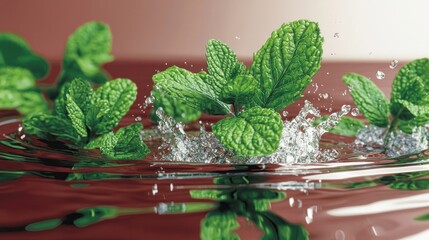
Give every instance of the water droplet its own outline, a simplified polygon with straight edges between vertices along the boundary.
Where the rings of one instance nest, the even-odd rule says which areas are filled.
[[[340,230],[336,230],[335,235],[335,240],[344,240],[346,239],[346,235],[345,235],[344,231]]]
[[[156,195],[158,192],[158,188],[157,184],[154,184],[152,190],[152,195]]]
[[[351,115],[354,116],[360,115],[358,114],[360,113],[358,108],[353,108],[351,111]]]
[[[384,79],[385,77],[385,73],[379,70],[376,72],[376,78],[380,80]]]
[[[136,123],[137,122],[138,122],[142,121],[142,117],[138,116],[135,118]]]
[[[290,207],[293,207],[295,202],[295,199],[292,197],[289,198],[289,203]]]
[[[334,33],[334,38],[339,38],[340,37],[338,32]]]
[[[285,118],[288,114],[288,111],[283,111],[282,114]]]
[[[184,64],[187,65],[187,62],[185,60]]]
[[[316,213],[317,211],[317,206],[312,206],[308,208],[307,209],[307,217],[306,215],[305,219],[308,225],[309,224],[313,222],[313,220],[315,211]]]
[[[329,94],[327,93],[319,93],[319,97],[324,99],[328,99],[329,98]]]
[[[240,40],[241,38],[239,36],[235,36],[235,39]]]
[[[343,94],[342,92],[342,96],[346,96],[347,94],[347,90],[344,90]]]
[[[172,192],[174,190],[174,186],[173,183],[170,183],[170,191]]]
[[[325,73],[328,75],[331,73],[329,72]]]
[[[392,69],[396,68],[398,64],[398,60],[392,60],[389,66],[390,69]]]
[[[165,63],[166,67],[168,64],[166,61]]]

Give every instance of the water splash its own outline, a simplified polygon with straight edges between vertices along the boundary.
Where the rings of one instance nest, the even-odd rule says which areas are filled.
[[[234,153],[223,146],[212,132],[206,131],[205,125],[200,123],[200,129],[198,133],[188,135],[184,129],[185,125],[181,122],[177,122],[172,118],[164,113],[161,107],[155,112],[160,120],[158,127],[161,137],[161,144],[158,149],[160,160],[206,163],[241,163],[245,162],[250,164],[273,163],[293,164],[298,163],[308,163],[331,160],[338,156],[338,152],[334,149],[329,149],[321,150],[319,145],[322,135],[335,126],[340,121],[341,117],[348,113],[351,107],[345,104],[340,111],[330,115],[327,120],[321,123],[317,126],[313,126],[314,121],[314,117],[307,117],[310,115],[320,118],[320,111],[315,108],[309,101],[305,101],[305,105],[293,120],[284,122],[284,126],[279,146],[276,152],[270,155],[261,157],[252,157],[247,159],[234,155]]]
[[[161,144],[158,148],[159,156],[156,156],[162,160],[170,160],[188,162],[213,163],[231,163],[234,158],[233,153],[222,145],[214,134],[206,131],[204,124],[200,123],[200,129],[198,133],[194,135],[187,135],[184,129],[185,125],[181,122],[177,122],[171,117],[165,114],[161,107],[156,110],[157,117],[160,119],[158,129],[161,135]]]
[[[410,135],[401,131],[397,131],[396,133],[392,133],[387,136],[387,129],[371,125],[362,129],[357,133],[355,142],[354,143],[356,149],[359,150],[385,152],[388,157],[396,157],[420,152],[424,150],[429,148],[429,133],[427,126],[423,127],[415,127]]]
[[[338,153],[335,149],[329,150],[320,150],[319,143],[323,134],[340,122],[341,117],[348,113],[350,110],[350,105],[344,105],[340,111],[330,115],[327,120],[321,123],[317,126],[313,126],[314,118],[308,118],[307,115],[312,115],[316,117],[320,117],[320,111],[315,108],[309,101],[305,101],[305,105],[294,119],[290,121],[285,121],[279,147],[276,152],[270,155],[262,157],[254,157],[250,159],[249,163],[284,163],[288,164],[301,163],[308,163],[331,160],[337,157]]]

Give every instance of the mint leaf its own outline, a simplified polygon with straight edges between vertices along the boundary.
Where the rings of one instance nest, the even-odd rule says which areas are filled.
[[[393,83],[391,97],[391,103],[390,110],[393,116],[403,120],[410,120],[416,117],[414,113],[417,113],[417,106],[429,106],[429,96],[427,93],[429,90],[429,59],[423,58],[414,61],[406,65],[399,70],[399,72],[395,78]]]
[[[21,92],[17,90],[5,89],[0,89],[0,109],[14,109],[21,105],[22,100],[21,97]]]
[[[26,116],[27,117],[35,114],[44,113],[48,112],[49,108],[48,103],[44,97],[40,92],[31,90],[26,90],[28,91],[21,91],[20,94],[20,100],[21,102],[17,109],[21,114]]]
[[[101,120],[109,111],[109,102],[106,100],[101,100],[94,103],[89,108],[87,112],[85,117],[86,125],[91,131],[94,131],[96,126]]]
[[[2,67],[4,68],[0,68],[0,89],[26,90],[35,87],[35,80],[31,72],[26,69],[17,67]]]
[[[129,159],[134,160],[141,159],[147,156],[150,152],[147,146],[143,143],[141,136],[141,132],[144,126],[140,123],[136,123],[120,129],[115,133],[117,140],[116,144],[113,149],[113,152],[108,152],[107,156],[116,159]]]
[[[231,104],[239,104],[243,105],[251,102],[255,95],[258,91],[258,82],[253,76],[249,75],[239,75],[232,80],[226,83],[221,91],[220,98],[223,102]]]
[[[24,39],[16,35],[9,33],[0,33],[0,67],[9,66],[14,67],[18,67],[28,69],[33,74],[35,78],[40,79],[46,76],[49,70],[49,65],[47,61],[40,56],[32,52],[30,46],[26,43]]]
[[[140,123],[136,123],[120,129],[114,134],[111,132],[91,141],[91,142],[84,147],[87,149],[91,149],[100,148],[100,151],[103,155],[112,159],[128,159],[135,160],[143,158],[151,152],[141,139],[141,132],[143,127]]]
[[[70,118],[73,127],[79,135],[83,137],[87,137],[88,135],[86,128],[85,121],[85,116],[82,110],[81,109],[71,96],[70,94],[67,94],[66,103],[66,108],[68,113],[68,117]]]
[[[100,123],[96,125],[95,129],[97,134],[104,134],[110,131],[119,123],[122,118],[129,110],[131,106],[135,100],[137,95],[137,86],[131,80],[127,79],[117,79],[108,82],[96,90],[95,95],[95,102],[104,100],[108,102],[108,112],[101,118]]]
[[[103,152],[110,152],[114,147],[117,141],[117,138],[113,132],[109,132],[109,133],[103,135],[91,141],[86,145],[83,147],[86,149],[95,149],[100,148],[100,151]]]
[[[211,86],[207,82],[208,77],[205,73],[194,74],[186,70],[175,66],[173,66],[153,76],[153,81],[165,91],[167,91],[173,97],[180,100],[185,104],[197,110],[215,115],[226,114],[230,112],[229,106],[219,100]]]
[[[91,85],[86,81],[79,78],[73,80],[67,90],[67,94],[71,96],[76,103],[82,110],[85,114],[88,110],[88,109],[92,104],[92,99],[94,94]]]
[[[243,63],[239,62],[234,52],[225,44],[217,40],[212,39],[208,41],[206,48],[207,67],[209,75],[209,84],[218,96],[222,92],[223,86],[233,79],[238,75],[244,73],[246,68]]]
[[[212,128],[213,132],[226,147],[231,149],[240,154],[247,156],[258,156],[273,153],[278,147],[283,127],[282,121],[280,115],[272,109],[266,109],[259,107],[253,107],[241,113],[236,117],[225,118],[214,124]]]
[[[300,20],[284,24],[277,30],[273,32],[271,36],[262,47],[254,56],[254,61],[250,68],[250,72],[258,81],[262,92],[258,97],[257,102],[261,107],[272,108],[276,110],[282,109],[299,98],[306,87],[311,81],[311,79],[319,69],[322,55],[322,48],[323,38],[320,34],[320,29],[316,23],[305,20]]]
[[[359,109],[368,121],[372,124],[381,127],[387,127],[388,123],[389,108],[389,104],[383,92],[370,80],[358,74],[354,73],[350,73],[343,76],[343,80],[350,90],[350,93],[355,103]]]
[[[71,122],[56,116],[45,114],[38,114],[28,118],[24,119],[23,123],[25,130],[27,134],[33,134],[38,136],[42,138],[48,139],[54,136],[66,140],[70,140],[74,142],[79,142],[81,139],[76,131],[73,127]]]
[[[110,54],[112,43],[112,37],[108,25],[95,21],[84,24],[80,27],[69,37],[64,55],[63,64],[66,70],[66,71],[79,69],[78,70],[86,76],[93,76],[99,73],[99,66],[114,59]]]
[[[366,125],[357,119],[345,116],[343,116],[336,126],[333,128],[329,130],[329,132],[345,136],[349,136],[351,137],[356,136],[357,132]],[[318,125],[322,122],[327,120],[328,119],[328,115],[326,115],[314,121],[314,125]]]
[[[155,98],[151,115],[151,119],[155,121],[159,121],[159,119],[155,113],[158,108],[162,107],[163,111],[169,116],[173,117],[177,121],[185,123],[188,123],[196,120],[200,117],[201,113],[200,111],[194,109],[183,103],[178,99],[176,99],[164,91],[155,87],[152,91],[151,95]]]

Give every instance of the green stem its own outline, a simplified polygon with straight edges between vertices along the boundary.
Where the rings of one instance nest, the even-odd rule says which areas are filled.
[[[396,131],[397,126],[399,122],[398,123],[398,119],[397,117],[393,117],[388,129],[387,133],[386,134],[384,142],[385,142],[384,147],[386,148],[389,143],[389,141],[391,133]]]
[[[234,104],[234,115],[237,116],[238,116],[239,112],[239,108],[237,99],[235,99]]]

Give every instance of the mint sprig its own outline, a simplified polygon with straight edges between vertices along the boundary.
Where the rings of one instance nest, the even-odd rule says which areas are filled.
[[[93,21],[80,26],[68,39],[62,62],[62,69],[58,78],[56,87],[49,92],[51,99],[55,99],[59,93],[62,86],[66,83],[76,78],[81,78],[90,82],[98,84],[106,83],[110,78],[109,74],[101,68],[102,65],[113,60],[113,57],[110,53],[112,45],[112,37],[110,29],[108,25],[97,21]]]
[[[69,38],[62,63],[62,69],[56,86],[48,92],[54,102],[52,110],[48,110],[48,105],[40,88],[36,86],[35,80],[45,76],[49,69],[48,63],[38,55],[34,53],[26,42],[21,38],[15,35],[7,33],[0,33],[0,109],[16,109],[24,115],[23,123],[27,134],[33,134],[45,139],[57,139],[69,141],[78,147],[84,147],[90,149],[99,148],[102,154],[109,158],[118,159],[139,159],[144,157],[150,152],[140,137],[143,126],[139,124],[135,124],[119,129],[116,133],[112,132],[136,99],[137,87],[133,82],[127,79],[118,79],[111,81],[106,81],[111,77],[100,67],[105,63],[114,59],[110,54],[112,38],[109,27],[103,23],[94,21],[85,24],[77,29]],[[91,83],[102,85],[94,91]]]
[[[349,73],[343,77],[344,82],[351,88],[350,92],[355,103],[370,123],[381,127],[388,128],[388,134],[395,132],[399,129],[407,133],[411,133],[413,128],[419,126],[424,126],[429,120],[429,96],[427,93],[429,89],[429,58],[423,58],[411,62],[400,69],[393,82],[390,103],[384,96],[380,89],[378,89],[372,81],[362,76],[355,73]]]
[[[55,138],[72,141],[75,145],[89,149],[100,148],[102,154],[110,158],[119,159],[137,159],[145,157],[149,152],[148,148],[142,141],[140,137],[140,133],[143,126],[140,124],[135,124],[118,130],[116,134],[112,134],[112,130],[127,112],[136,98],[137,92],[137,87],[133,82],[127,79],[117,79],[108,82],[101,87],[94,91],[87,81],[80,79],[74,79],[64,87],[54,106],[55,111],[51,114],[40,114],[24,120],[24,127],[27,133],[37,135],[43,138]]]
[[[153,76],[153,80],[160,88],[190,107],[208,114],[219,115],[232,115],[213,125],[213,132],[225,146],[243,156],[258,156],[272,153],[278,148],[283,126],[280,115],[275,111],[281,109],[300,97],[306,86],[311,82],[311,78],[320,67],[323,39],[317,24],[306,20],[300,20],[291,23],[283,24],[278,30],[274,31],[263,47],[254,56],[254,60],[249,72],[247,71],[245,65],[238,60],[234,52],[225,44],[217,40],[210,40],[206,47],[207,66],[208,72],[193,73],[176,66],[171,67]]]

